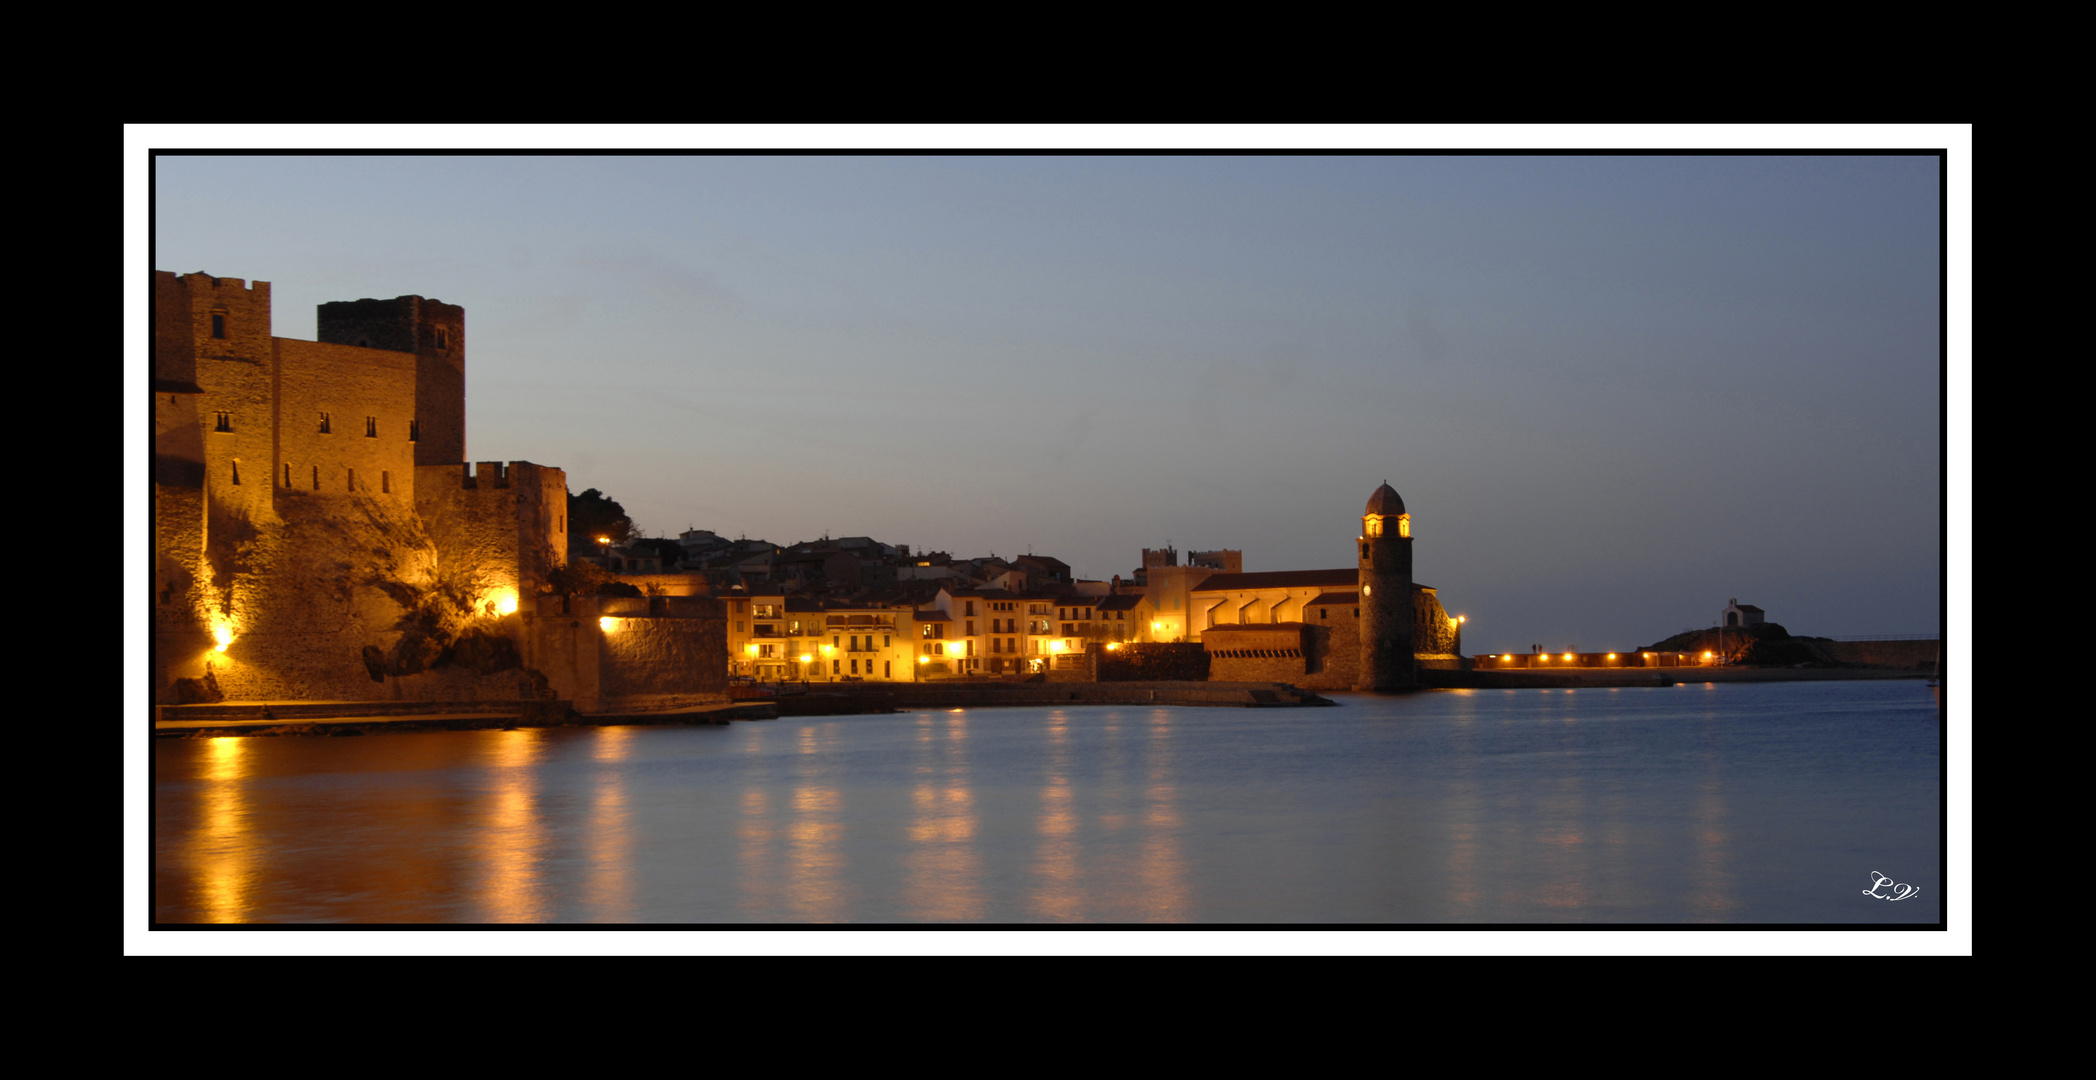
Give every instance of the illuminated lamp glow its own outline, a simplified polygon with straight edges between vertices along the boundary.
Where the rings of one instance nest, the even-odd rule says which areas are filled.
[[[234,636],[229,626],[221,623],[213,631],[213,636],[216,642],[215,651],[222,653],[226,651]]]
[[[746,651],[748,655],[753,656],[757,655],[758,651],[758,646],[753,643],[746,646]]]
[[[798,658],[799,662],[806,663],[812,661],[813,657],[809,654],[801,654]]]
[[[615,617],[609,616],[602,616],[599,620],[600,629],[607,633],[616,631],[617,627],[617,621]]]
[[[1050,641],[1050,649],[1054,652],[1058,652],[1064,650],[1064,644],[1061,640]]]
[[[497,595],[495,602],[497,612],[502,615],[508,615],[515,614],[519,605],[518,597],[513,593],[506,592]]]
[[[1563,655],[1563,659],[1569,661],[1574,659],[1574,655],[1569,652]]]
[[[835,651],[835,646],[825,644],[825,645],[820,646],[820,651],[826,654]]]
[[[1109,651],[1116,651],[1120,647],[1118,643],[1108,643],[1105,648]]]
[[[1612,652],[1607,654],[1607,658],[1611,660],[1617,659],[1617,654]]]
[[[930,661],[930,657],[926,656],[920,656],[917,658],[917,662],[921,665],[928,664]]]
[[[1371,594],[1371,586],[1363,585],[1362,592],[1364,596]]]

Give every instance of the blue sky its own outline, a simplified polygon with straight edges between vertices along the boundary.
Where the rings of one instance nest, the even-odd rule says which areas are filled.
[[[694,527],[785,541],[854,534],[963,554],[1053,553],[1092,578],[1130,572],[1143,546],[1241,547],[1250,571],[1350,565],[1361,503],[1387,479],[1414,513],[1417,574],[1470,620],[1466,648],[1629,648],[1711,620],[1735,596],[1799,633],[1934,632],[1941,598],[1942,165],[1935,156],[1232,156],[164,156],[157,159],[151,268],[272,281],[277,335],[310,339],[318,302],[416,293],[467,308],[469,456],[563,466],[572,490],[604,489],[658,536]],[[228,145],[165,136],[145,145]]]

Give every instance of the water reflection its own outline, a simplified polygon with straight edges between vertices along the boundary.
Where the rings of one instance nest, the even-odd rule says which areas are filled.
[[[547,833],[538,802],[539,765],[545,737],[543,729],[522,729],[488,733],[487,767],[493,771],[485,815],[479,830],[478,858],[482,868],[480,920],[488,922],[534,922],[549,919],[552,911],[541,880],[541,862],[547,843]]]
[[[1277,717],[1218,710],[1049,708],[765,723],[701,729],[624,728],[385,734],[363,739],[172,739],[155,746],[156,918],[165,922],[590,921],[1399,921],[1933,921],[1934,897],[1892,906],[1821,884],[1857,874],[1856,853],[1923,864],[1937,851],[1935,706],[1917,686],[1788,687],[1430,695]],[[1873,792],[1865,815],[1852,799]]]
[[[630,727],[597,728],[592,757],[596,765],[589,823],[590,874],[586,893],[588,917],[594,921],[625,922],[634,920],[634,846],[625,770],[638,729]]]
[[[793,787],[786,830],[788,870],[787,875],[788,918],[810,922],[829,922],[847,918],[844,890],[843,820],[844,798],[836,787],[818,781],[825,775],[820,756],[837,734],[835,724],[803,727],[797,742],[796,772],[803,779]]]
[[[248,739],[233,737],[210,738],[202,775],[206,785],[201,801],[201,819],[188,854],[200,880],[201,921],[216,923],[242,922],[250,918],[251,897],[259,860],[254,847],[243,765]]]
[[[905,888],[901,907],[908,918],[932,921],[970,921],[984,917],[986,901],[981,888],[980,856],[976,844],[979,821],[972,790],[968,755],[969,721],[966,713],[922,714],[916,720],[914,783],[911,789],[911,814],[907,832],[909,847],[904,856]]]
[[[1039,839],[1032,871],[1035,882],[1031,913],[1041,918],[1063,921],[1083,918],[1083,904],[1080,889],[1079,849],[1076,836],[1077,816],[1070,780],[1069,717],[1063,710],[1053,710],[1046,719],[1045,775],[1035,827]]]
[[[1188,909],[1179,833],[1184,824],[1177,809],[1176,748],[1173,739],[1174,712],[1159,708],[1150,714],[1146,750],[1147,779],[1142,874],[1143,892],[1138,918],[1150,921],[1184,920],[1192,917]]]

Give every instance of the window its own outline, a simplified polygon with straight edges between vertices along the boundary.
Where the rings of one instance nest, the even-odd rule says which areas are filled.
[[[382,470],[381,476],[382,480],[381,485],[382,493],[390,493],[390,472]]]
[[[292,467],[288,462],[284,466],[284,475],[283,484],[288,489],[293,486]]]
[[[892,647],[892,635],[883,635],[883,648],[887,648]]]
[[[327,412],[320,413],[319,429],[319,433],[323,434],[327,434],[331,433],[331,415]]]
[[[833,675],[841,673],[841,660],[832,660],[832,673]]]
[[[231,463],[231,483],[236,486],[241,484],[239,470],[239,463],[238,459],[234,459]]]
[[[211,315],[211,336],[216,339],[224,339],[226,335],[226,313],[222,311],[214,311]]]
[[[312,482],[313,490],[317,491],[321,489],[321,484],[320,471],[316,465],[312,470]]]
[[[436,348],[440,350],[448,349],[448,332],[446,328],[442,327],[437,327],[435,334]]]
[[[378,438],[377,422],[375,417],[367,416],[366,421],[366,437],[371,438]]]
[[[347,490],[353,494],[356,489],[356,483],[354,469],[350,467],[347,471]]]
[[[216,425],[214,430],[217,432],[225,432],[230,433],[232,430],[229,412],[218,412],[216,415]]]
[[[975,603],[973,600],[966,601],[966,609],[965,614],[973,616],[972,615],[976,614]]]
[[[408,441],[415,442],[419,440],[419,420],[411,420]]]

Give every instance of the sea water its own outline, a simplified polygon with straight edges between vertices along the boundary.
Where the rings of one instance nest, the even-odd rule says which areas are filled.
[[[1339,707],[1310,709],[1023,708],[782,719],[720,726],[567,728],[154,741],[154,914],[158,923],[1332,923],[1933,923],[1942,919],[1940,710],[1931,689],[1918,681],[1689,684],[1666,688],[1440,691],[1389,697],[1341,695]]]

